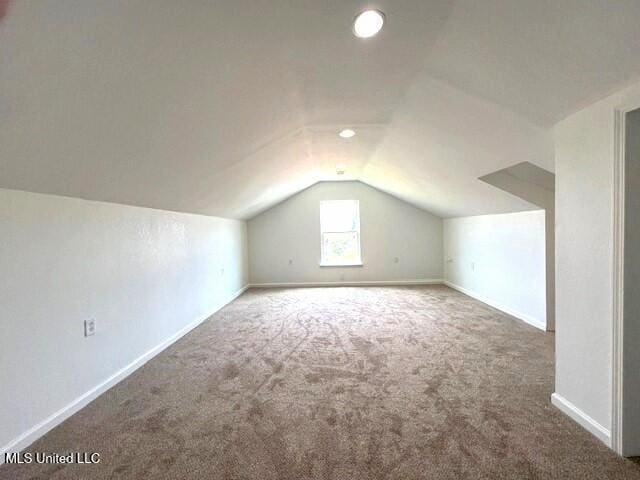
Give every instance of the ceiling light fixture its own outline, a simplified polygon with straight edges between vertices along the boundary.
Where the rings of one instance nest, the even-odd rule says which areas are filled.
[[[336,174],[339,175],[343,175],[346,171],[346,166],[343,164],[337,164],[336,167]]]
[[[353,23],[353,31],[354,35],[360,38],[370,38],[377,34],[382,28],[385,21],[385,17],[383,13],[377,10],[365,10],[356,16]]]
[[[339,136],[346,139],[351,138],[356,134],[354,130],[350,129],[343,129],[343,130],[339,132]]]

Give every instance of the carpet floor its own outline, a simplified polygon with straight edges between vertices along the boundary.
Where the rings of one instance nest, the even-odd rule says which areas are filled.
[[[434,479],[640,479],[640,465],[617,456],[549,403],[553,387],[554,335],[542,332],[445,286],[417,287],[327,288],[251,290],[28,448],[32,452],[99,452],[102,461],[95,465],[5,465],[0,468],[0,479],[50,478],[55,479],[181,479],[186,478],[283,480]]]

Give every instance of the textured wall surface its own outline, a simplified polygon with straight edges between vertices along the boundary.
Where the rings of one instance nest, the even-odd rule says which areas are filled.
[[[0,189],[0,407],[0,449],[43,421],[191,323],[206,318],[226,302],[247,283],[246,224],[240,221],[176,213]],[[95,336],[84,338],[83,321],[95,318],[97,330]]]
[[[595,103],[554,126],[556,154],[556,392],[607,429],[611,428],[612,371],[611,360],[613,245],[613,203],[614,123],[614,109],[635,104],[640,105],[640,83]]]
[[[543,210],[508,214],[468,217],[444,220],[445,279],[472,294],[544,329],[546,325],[546,295],[545,214]]]
[[[357,281],[372,281],[442,279],[442,219],[360,182],[321,182],[254,218],[248,222],[251,277],[251,283]],[[320,229],[319,206],[321,200],[359,200],[361,225],[361,248],[363,267],[320,267]]]
[[[556,312],[556,392],[571,402],[607,429],[611,428],[611,350],[612,308],[612,235],[613,209],[612,205],[613,169],[613,107],[600,103],[569,118],[556,127]]]

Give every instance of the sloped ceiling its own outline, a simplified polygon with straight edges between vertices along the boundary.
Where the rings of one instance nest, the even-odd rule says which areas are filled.
[[[99,0],[12,1],[0,25],[0,187],[235,218],[248,218],[319,180],[358,179],[444,217],[523,210],[535,207],[477,179],[482,176],[525,160],[553,172],[551,124],[588,103],[640,78],[640,1],[607,2],[523,0],[390,0],[371,3],[346,0],[247,1]],[[376,38],[361,40],[351,35],[351,22],[357,11],[373,6],[385,11],[388,22]],[[346,141],[336,135],[345,125],[356,129],[357,136]],[[336,163],[347,165],[347,175],[336,177]]]

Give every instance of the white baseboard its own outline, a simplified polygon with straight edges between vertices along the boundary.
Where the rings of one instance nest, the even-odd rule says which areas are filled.
[[[351,286],[391,286],[414,285],[419,285],[442,284],[444,280],[440,279],[419,279],[415,280],[400,280],[378,281],[346,281],[324,282],[294,282],[272,283],[253,283],[248,286],[252,288],[293,288],[316,287],[328,287]]]
[[[565,398],[554,392],[551,397],[551,401],[553,405],[580,425],[608,446],[611,447],[611,436],[610,431]]]
[[[51,415],[27,431],[0,448],[0,466],[4,463],[5,453],[21,451],[72,415],[80,410],[103,393],[121,381],[165,349],[195,328],[216,312],[237,298],[248,289],[249,285],[236,292],[223,304],[204,317],[192,322],[158,345],[145,353],[111,376],[61,409]]]
[[[492,307],[502,311],[541,330],[546,331],[546,324],[538,319],[514,310],[490,299],[465,288],[450,282],[444,279],[443,283],[448,286],[460,292]]]

